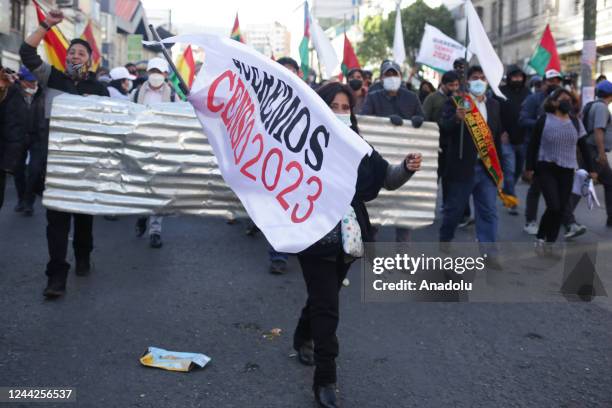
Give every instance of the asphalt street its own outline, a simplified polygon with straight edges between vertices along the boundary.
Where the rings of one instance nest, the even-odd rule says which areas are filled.
[[[51,406],[104,407],[314,407],[311,388],[312,369],[299,365],[291,348],[292,331],[306,295],[297,259],[291,258],[287,275],[277,276],[268,273],[267,243],[263,237],[247,238],[243,222],[231,225],[218,218],[170,217],[164,221],[163,249],[149,249],[147,239],[134,236],[134,216],[111,222],[98,217],[94,222],[95,246],[92,258],[96,268],[89,277],[77,277],[70,271],[66,296],[56,301],[44,301],[46,250],[44,211],[38,202],[34,216],[29,218],[14,213],[15,193],[10,179],[7,200],[0,213],[0,386],[75,387],[78,401],[64,404],[26,403],[0,406],[40,407]],[[339,331],[338,388],[342,407],[362,408],[433,407],[612,407],[612,308],[607,298],[590,303],[362,303],[359,270],[356,263],[349,274],[351,285],[342,290]],[[139,358],[148,346],[203,353],[213,358],[209,366],[185,374],[140,366]],[[581,240],[612,241],[612,231],[605,228],[605,210],[588,211],[581,202],[576,215],[590,230]],[[500,241],[526,241],[530,239],[522,231],[523,217],[512,217],[500,209]],[[436,241],[436,225],[413,233],[415,240]],[[394,230],[382,227],[378,240],[392,240]],[[473,240],[473,229],[459,232],[458,240]],[[267,340],[263,334],[277,327],[282,335]]]

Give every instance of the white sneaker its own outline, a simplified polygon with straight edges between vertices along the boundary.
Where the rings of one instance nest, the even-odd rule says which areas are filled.
[[[585,226],[575,223],[574,223],[569,226],[569,228],[565,234],[564,233],[564,238],[567,240],[577,237],[586,233],[587,229]]]
[[[537,222],[533,221],[528,223],[524,226],[524,232],[525,232],[530,235],[536,235],[538,231],[539,226]]]

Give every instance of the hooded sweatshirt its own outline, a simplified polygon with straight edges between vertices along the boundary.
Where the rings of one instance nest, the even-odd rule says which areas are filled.
[[[525,129],[519,125],[519,119],[522,103],[530,95],[530,91],[526,88],[526,74],[516,65],[510,65],[506,73],[507,81],[506,85],[500,87],[501,92],[507,97],[507,100],[498,99],[501,106],[501,119],[504,129],[508,132],[511,144],[516,145],[520,145],[524,143],[525,139]],[[510,82],[510,77],[518,73],[523,74],[523,79],[520,86],[513,86]]]

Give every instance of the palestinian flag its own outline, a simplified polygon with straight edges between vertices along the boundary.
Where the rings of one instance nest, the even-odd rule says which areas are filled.
[[[239,23],[238,13],[236,13],[235,21],[232,30],[230,37],[232,39],[241,42],[241,43],[245,43],[243,36],[241,35]]]
[[[90,19],[84,30],[80,38],[88,42],[92,49],[92,65],[90,69],[91,71],[96,72],[101,62],[101,55],[95,38],[92,29],[91,21]]]
[[[66,59],[69,43],[57,26],[53,26],[44,36],[44,44],[48,61],[52,66],[61,71],[64,72],[66,67]],[[40,23],[45,20],[45,14],[35,0],[34,3],[36,10],[38,22]]]
[[[356,68],[360,68],[360,65],[351,43],[345,33],[344,36],[344,45],[343,60],[341,66],[342,74],[346,77],[348,76],[348,72],[352,69]]]
[[[177,71],[189,89],[192,86],[195,75],[195,64],[191,46],[190,44],[176,62]],[[177,94],[182,100],[186,100],[186,97],[180,88],[179,83],[180,83],[176,73],[173,71],[169,78],[170,82],[173,86]]]
[[[545,72],[551,69],[561,71],[561,66],[559,56],[557,51],[556,44],[551,32],[549,25],[547,25],[542,36],[540,43],[530,61],[529,64],[540,76],[544,76]]]
[[[306,1],[304,4],[304,35],[302,40],[299,46],[299,51],[301,63],[301,69],[304,81],[308,78],[309,70],[310,72],[309,59],[309,52],[310,30],[310,22],[308,2]]]

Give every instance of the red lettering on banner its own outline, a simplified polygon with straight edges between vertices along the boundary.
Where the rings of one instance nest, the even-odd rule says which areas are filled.
[[[216,79],[213,82],[210,87],[208,94],[207,103],[207,107],[210,111],[214,113],[219,111],[219,110],[223,109],[224,104],[217,105],[213,104],[215,93],[217,90],[217,88],[222,81],[227,78],[230,82],[229,86],[230,92],[233,88],[234,81],[235,75],[231,70],[227,70]]]

